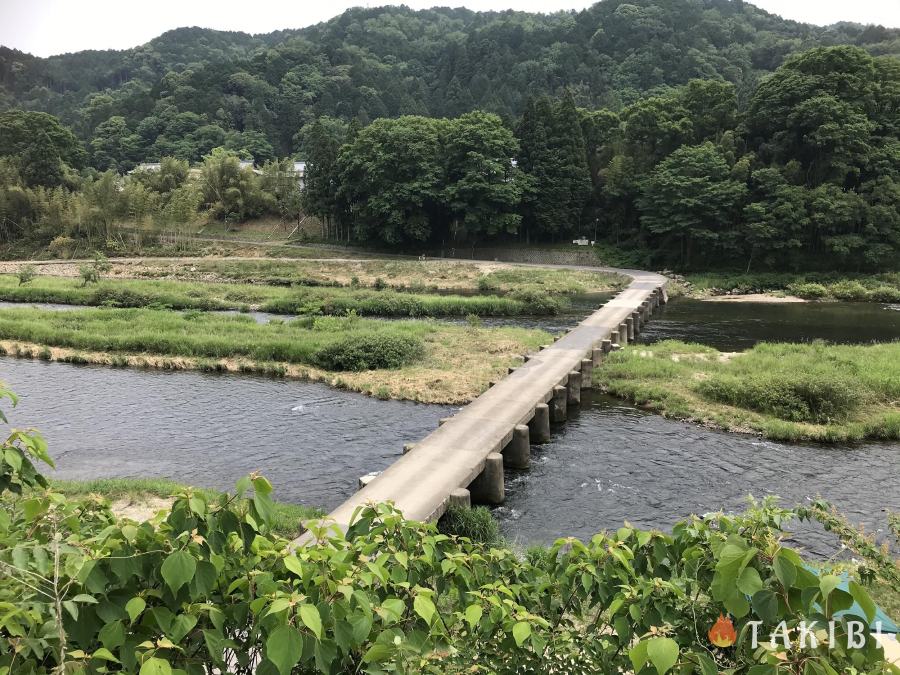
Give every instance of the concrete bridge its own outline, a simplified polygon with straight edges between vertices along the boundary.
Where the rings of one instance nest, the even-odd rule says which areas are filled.
[[[408,519],[426,521],[438,520],[451,503],[466,505],[472,502],[494,504],[504,500],[504,467],[522,469],[528,467],[531,444],[549,441],[550,423],[565,421],[568,407],[580,404],[581,389],[590,388],[593,368],[601,363],[606,353],[634,339],[656,308],[667,301],[664,276],[642,271],[608,268],[592,268],[631,277],[632,281],[628,287],[555,342],[526,357],[526,361],[452,417],[444,419],[435,431],[417,443],[405,446],[403,456],[383,472],[360,479],[362,488],[326,518],[344,527],[349,525],[356,509],[369,503],[392,501]]]

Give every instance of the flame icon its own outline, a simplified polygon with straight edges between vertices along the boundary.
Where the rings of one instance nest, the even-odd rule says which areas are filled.
[[[726,618],[721,613],[719,617],[708,633],[709,640],[716,646],[722,648],[731,646],[735,643],[737,636],[734,626],[730,618]]]

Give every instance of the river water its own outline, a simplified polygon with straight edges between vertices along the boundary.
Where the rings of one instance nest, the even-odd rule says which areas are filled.
[[[0,376],[20,397],[19,405],[9,414],[11,425],[36,427],[44,434],[58,469],[53,475],[58,478],[139,477],[167,478],[199,486],[226,490],[250,471],[259,470],[271,480],[279,500],[332,509],[355,490],[359,475],[386,468],[401,455],[403,443],[415,441],[433,431],[451,407],[380,400],[318,384],[253,376],[118,369],[0,357]]]
[[[125,370],[1,358],[0,375],[22,398],[11,422],[41,428],[58,463],[57,477],[78,479],[116,476],[163,477],[210,488],[227,489],[248,472],[259,469],[273,481],[279,500],[332,508],[353,492],[358,476],[386,467],[399,456],[403,443],[426,436],[452,408],[378,400],[316,384],[248,376]],[[746,495],[780,495],[787,506],[821,494],[873,532],[885,528],[885,509],[900,511],[900,445],[868,444],[854,447],[780,444],[663,419],[606,397],[594,397],[556,431],[550,443],[533,449],[532,470],[509,476],[507,503],[495,510],[506,536],[521,543],[546,542],[567,534],[586,538],[598,531],[619,526],[626,519],[638,526],[666,528],[691,513],[740,508]],[[900,338],[900,313],[895,306],[872,304],[726,304],[677,299],[653,319],[640,340],[681,339],[702,342],[724,350],[742,350],[763,339],[798,341],[822,338],[837,342],[887,341]],[[581,319],[577,311],[557,317],[484,320],[487,325],[512,323],[560,331]],[[816,528],[801,527],[797,542],[817,556],[833,551],[833,539]],[[585,313],[600,302],[592,297],[577,304]]]

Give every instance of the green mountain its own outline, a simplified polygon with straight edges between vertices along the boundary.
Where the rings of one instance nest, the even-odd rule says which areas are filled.
[[[736,85],[739,102],[745,102],[761,76],[775,70],[789,54],[820,45],[856,44],[875,54],[900,54],[900,30],[846,23],[820,27],[784,20],[739,0],[604,0],[585,10],[544,15],[512,11],[479,13],[463,9],[412,10],[402,7],[349,10],[326,22],[311,27],[259,35],[194,28],[172,30],[142,46],[122,51],[89,51],[39,58],[0,46],[0,110],[14,107],[51,112],[88,142],[99,137],[104,147],[115,146],[133,162],[170,154],[194,161],[217,144],[249,151],[259,159],[298,152],[302,143],[301,129],[319,116],[330,116],[367,123],[376,118],[404,115],[453,116],[475,108],[494,112],[510,122],[522,113],[527,95],[571,93],[579,107],[620,109],[649,93],[657,93],[695,78],[724,79]]]

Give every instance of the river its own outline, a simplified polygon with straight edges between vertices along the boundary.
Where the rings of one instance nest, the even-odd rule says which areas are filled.
[[[358,475],[385,468],[398,457],[403,443],[425,437],[452,408],[378,400],[316,384],[248,376],[128,370],[0,358],[0,375],[23,399],[11,418],[14,424],[40,427],[59,466],[55,476],[72,479],[115,476],[161,477],[226,490],[243,474],[259,469],[274,482],[278,499],[331,509],[354,491]],[[821,494],[873,532],[885,528],[885,509],[900,511],[898,444],[866,444],[853,447],[771,443],[752,436],[725,433],[664,419],[603,396],[592,397],[544,446],[533,448],[533,470],[508,477],[508,502],[495,510],[506,536],[521,543],[547,542],[564,535],[587,537],[600,530],[617,527],[626,519],[638,526],[665,528],[691,513],[740,508],[746,495],[780,494],[787,506]],[[890,305],[837,303],[793,304],[729,304],[677,299],[653,318],[640,340],[681,339],[702,342],[724,350],[742,350],[761,340],[806,340],[821,338],[837,342],[887,341],[900,338],[900,311]],[[834,541],[817,528],[799,528],[797,541],[816,556],[832,552]],[[514,323],[556,330],[578,323],[578,314],[549,318],[492,319],[484,323]],[[597,302],[596,297],[578,303],[579,310]]]

